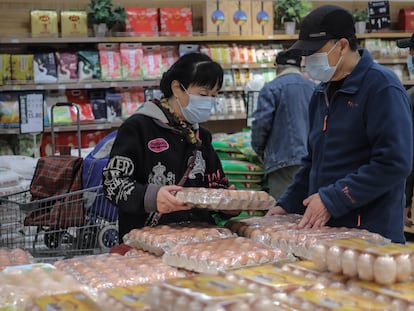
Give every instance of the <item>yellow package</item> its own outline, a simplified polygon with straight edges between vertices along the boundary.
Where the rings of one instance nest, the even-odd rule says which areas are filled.
[[[97,311],[101,309],[94,301],[82,292],[71,292],[73,293],[61,294],[57,295],[45,296],[38,298],[34,300],[34,306],[30,306],[30,310],[42,311],[55,310],[67,310],[90,311]]]
[[[31,10],[31,31],[33,37],[58,37],[58,18],[56,10]]]
[[[0,80],[2,83],[6,83],[7,81],[11,80],[11,55],[9,54],[0,54]]]
[[[61,33],[62,37],[83,37],[87,36],[87,30],[88,32],[87,23],[87,11],[74,11],[61,11],[60,15],[61,23]]]
[[[11,58],[11,79],[17,81],[30,81],[34,80],[34,71],[33,69],[34,55],[30,54],[20,54],[18,55],[12,55]]]

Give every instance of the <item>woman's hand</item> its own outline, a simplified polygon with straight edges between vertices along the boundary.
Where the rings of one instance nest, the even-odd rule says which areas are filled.
[[[175,195],[176,192],[182,189],[182,186],[171,185],[169,186],[162,186],[159,190],[157,196],[157,209],[160,214],[165,214],[177,211],[186,210],[191,209],[191,206],[176,198]]]

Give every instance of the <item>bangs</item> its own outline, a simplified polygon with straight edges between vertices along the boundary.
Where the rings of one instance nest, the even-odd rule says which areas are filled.
[[[193,76],[191,80],[191,84],[198,86],[207,87],[210,89],[212,89],[217,86],[220,90],[223,83],[223,69],[219,64],[215,62],[205,61],[206,62],[201,62],[196,65],[194,69]]]

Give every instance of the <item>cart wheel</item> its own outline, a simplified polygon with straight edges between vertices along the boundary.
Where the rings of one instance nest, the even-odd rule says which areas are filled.
[[[51,249],[58,249],[61,243],[62,232],[58,231],[53,231],[49,232],[47,230],[44,234],[44,242],[47,247]]]
[[[96,227],[88,227],[90,228],[85,228],[79,229],[77,237],[77,245],[78,249],[91,249],[95,248],[96,241],[97,229]]]
[[[99,246],[103,249],[109,249],[113,246],[118,244],[119,238],[118,227],[115,225],[109,225],[104,227],[99,231],[98,238],[98,242]]]

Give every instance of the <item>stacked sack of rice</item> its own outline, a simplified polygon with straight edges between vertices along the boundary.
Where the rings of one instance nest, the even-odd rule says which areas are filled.
[[[243,131],[232,134],[219,134],[214,136],[212,144],[220,159],[225,173],[229,180],[230,184],[233,184],[238,189],[262,190],[266,188],[264,181],[264,172],[262,164],[251,146],[251,131]]]

